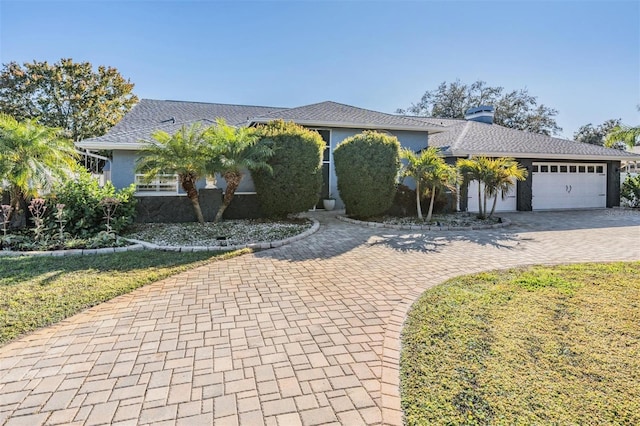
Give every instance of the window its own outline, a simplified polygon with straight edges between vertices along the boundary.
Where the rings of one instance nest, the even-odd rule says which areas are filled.
[[[587,172],[590,173],[594,173],[595,171],[595,167],[593,166],[588,166],[587,168]]]
[[[604,173],[603,168],[603,166],[596,166],[596,173],[600,173],[600,174]]]
[[[532,172],[537,173],[539,170],[539,166],[537,165],[533,165],[532,168]]]
[[[559,167],[559,171],[562,173],[566,173],[567,171],[567,167],[566,165],[562,165]]]
[[[135,174],[135,180],[136,192],[151,193],[162,193],[166,194],[171,193],[178,193],[179,187],[177,175],[168,175],[170,174],[160,175],[149,181],[145,180],[143,174]]]
[[[585,173],[586,169],[585,166],[579,166],[578,169],[579,173]]]
[[[550,171],[554,173],[557,173],[558,171],[558,166],[556,165],[551,165],[550,167]]]
[[[573,166],[569,166],[569,172],[572,173],[576,173],[577,171],[577,166],[571,165]]]
[[[541,165],[540,168],[540,172],[545,173],[546,173],[550,170],[549,169],[548,165]]]

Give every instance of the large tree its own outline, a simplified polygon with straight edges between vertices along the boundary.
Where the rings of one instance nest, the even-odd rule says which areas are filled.
[[[10,195],[10,202],[14,215],[13,225],[24,224],[24,214],[25,198],[31,196],[37,196],[41,191],[50,189],[54,183],[69,177],[73,171],[76,163],[76,154],[72,142],[61,135],[60,129],[50,128],[40,125],[33,120],[18,121],[14,118],[5,114],[0,114],[0,192],[5,189]]]
[[[204,225],[204,219],[200,205],[197,184],[199,179],[214,174],[210,168],[211,148],[204,138],[205,131],[198,122],[189,127],[185,126],[172,135],[162,131],[157,131],[152,134],[153,139],[141,152],[136,164],[136,171],[144,174],[146,179],[150,180],[162,174],[177,174],[181,186],[186,192],[188,197],[191,202],[198,222]]]
[[[506,92],[503,87],[495,86],[489,86],[483,81],[477,81],[469,85],[458,80],[451,83],[443,82],[434,90],[427,91],[418,102],[405,109],[397,109],[396,113],[441,118],[463,119],[466,111],[470,108],[482,105],[490,105],[495,107],[494,123],[510,128],[548,135],[557,134],[562,130],[557,124],[554,117],[558,114],[557,110],[538,103],[537,97],[530,95],[527,89],[514,90]]]
[[[35,61],[21,65],[15,62],[4,64],[0,74],[0,111],[19,119],[35,119],[42,125],[64,129],[67,136],[75,141],[102,135],[122,118],[139,99],[132,93],[134,85],[120,74],[116,68],[101,66],[95,72],[91,63],[87,62],[76,63],[71,59],[62,59],[54,64]]]
[[[605,142],[605,138],[614,128],[619,127],[621,123],[621,119],[610,119],[594,127],[591,122],[582,126],[574,133],[573,138],[575,141],[602,146]]]

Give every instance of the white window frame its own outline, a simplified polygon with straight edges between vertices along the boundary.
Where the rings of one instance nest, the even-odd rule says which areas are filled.
[[[165,196],[184,195],[179,193],[180,187],[177,174],[162,174],[155,177],[147,182],[144,178],[144,174],[135,174],[135,180],[134,180],[136,188],[135,194],[142,196]]]

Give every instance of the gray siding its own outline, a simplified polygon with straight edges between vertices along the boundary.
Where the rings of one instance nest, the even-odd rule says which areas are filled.
[[[112,156],[111,179],[114,186],[118,189],[124,188],[135,182],[135,162],[138,156],[138,152],[134,151],[114,150]]]

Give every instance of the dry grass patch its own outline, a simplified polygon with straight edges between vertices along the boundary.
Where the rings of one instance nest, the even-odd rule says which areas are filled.
[[[401,366],[402,405],[408,424],[475,424],[479,425],[514,424],[640,424],[640,283],[640,262],[627,263],[570,265],[557,267],[536,267],[476,275],[457,278],[426,292],[412,308],[403,332]]]

